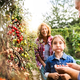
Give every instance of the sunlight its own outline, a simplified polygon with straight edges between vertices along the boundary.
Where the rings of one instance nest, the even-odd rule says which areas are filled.
[[[43,20],[42,15],[43,14],[45,14],[49,9],[50,11],[49,6],[50,8],[49,1],[50,0],[25,0],[24,5],[24,6],[27,10],[28,7],[30,12],[31,12],[32,18],[30,22],[29,23],[29,30],[32,31],[37,31],[37,28]]]
[[[29,30],[31,31],[35,31],[36,32],[38,27],[42,21],[38,18],[34,17],[32,17],[32,19],[29,23]]]

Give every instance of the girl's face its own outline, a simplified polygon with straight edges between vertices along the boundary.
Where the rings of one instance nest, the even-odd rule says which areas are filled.
[[[42,26],[41,29],[41,34],[45,37],[47,37],[48,33],[48,28],[46,26]]]
[[[55,53],[59,53],[63,52],[64,48],[65,48],[65,44],[64,43],[61,39],[57,37],[57,39],[56,37],[53,41],[52,48],[54,52],[55,50]]]

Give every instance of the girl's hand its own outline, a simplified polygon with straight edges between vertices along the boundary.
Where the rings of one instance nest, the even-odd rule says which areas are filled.
[[[50,77],[54,79],[55,80],[57,80],[59,78],[59,74],[56,72],[54,73],[49,73],[48,77]]]

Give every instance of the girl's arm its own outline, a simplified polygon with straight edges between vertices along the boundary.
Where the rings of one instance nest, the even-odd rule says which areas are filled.
[[[52,73],[49,73],[47,77],[57,80],[59,78],[59,74],[56,72]],[[46,74],[46,73],[45,72],[45,74]]]

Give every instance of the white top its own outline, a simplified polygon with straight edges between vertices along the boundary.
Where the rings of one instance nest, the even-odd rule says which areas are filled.
[[[49,45],[47,43],[45,46],[45,51],[43,53],[44,57],[44,61],[45,59],[46,61],[49,56]]]

